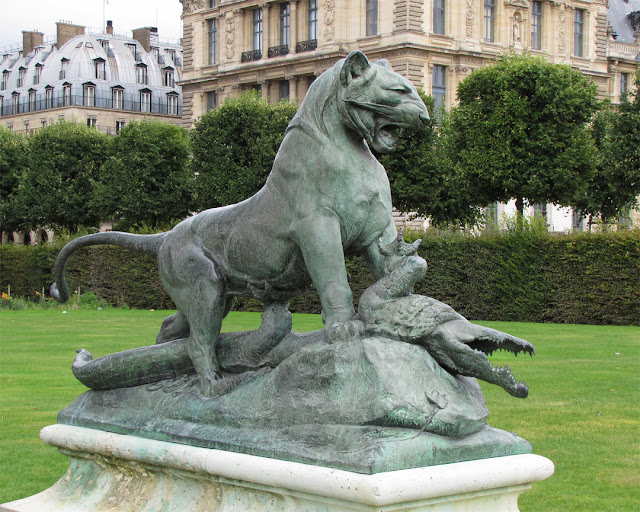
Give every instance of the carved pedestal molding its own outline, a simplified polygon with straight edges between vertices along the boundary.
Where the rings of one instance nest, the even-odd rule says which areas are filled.
[[[546,458],[531,454],[510,456],[368,475],[309,465],[157,441],[64,425],[53,425],[42,430],[41,437],[70,458],[70,469],[55,485],[39,494],[0,506],[0,512],[104,512],[116,510],[120,512],[175,512],[189,510],[228,512],[353,512],[358,511],[465,512],[518,512],[517,499],[521,493],[531,488],[532,483],[546,479],[553,473],[553,464]]]

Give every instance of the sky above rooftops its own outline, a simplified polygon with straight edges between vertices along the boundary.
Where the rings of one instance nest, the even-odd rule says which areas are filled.
[[[181,20],[182,4],[177,0],[65,0],[61,2],[53,2],[49,0],[32,0],[24,3],[13,0],[2,1],[0,20],[0,51],[12,46],[21,48],[23,39],[22,31],[36,30],[43,33],[46,40],[50,39],[55,40],[56,32],[56,22],[64,21],[96,30],[104,29],[103,20],[112,20],[115,34],[126,34],[137,28],[151,26],[158,28],[160,41],[177,41],[181,36]]]

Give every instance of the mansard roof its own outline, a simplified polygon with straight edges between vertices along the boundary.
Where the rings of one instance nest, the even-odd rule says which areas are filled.
[[[152,45],[158,49],[157,56],[152,52],[146,52],[140,43],[134,39],[118,35],[102,34],[84,34],[73,37],[59,48],[54,44],[48,44],[37,47],[26,56],[19,52],[14,52],[5,56],[0,55],[0,73],[9,72],[5,91],[27,92],[31,87],[43,91],[47,87],[61,88],[63,82],[78,85],[91,81],[95,83],[97,92],[105,94],[114,86],[121,86],[132,93],[146,87],[155,93],[180,92],[180,87],[164,87],[164,68],[171,65],[176,72],[175,81],[180,79],[182,67],[182,49],[179,45],[160,42]],[[140,64],[147,66],[147,83],[137,83],[136,68]],[[104,74],[97,74],[96,63],[104,63]],[[36,67],[42,67],[36,84],[34,79]],[[20,84],[20,69],[25,69],[24,78]],[[62,60],[67,61],[63,71]],[[176,55],[175,62],[171,55]]]

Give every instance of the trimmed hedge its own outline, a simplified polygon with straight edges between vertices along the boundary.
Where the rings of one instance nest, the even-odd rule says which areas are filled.
[[[469,319],[566,323],[625,325],[640,325],[640,231],[634,230],[620,233],[555,235],[526,231],[473,237],[457,234],[407,234],[405,239],[423,237],[420,253],[430,265],[426,276],[414,292],[433,297],[450,305]],[[175,307],[159,282],[155,260],[114,247],[94,247],[77,253],[68,261],[67,274],[70,288],[91,291],[111,304],[147,309],[171,309]],[[13,297],[34,297],[34,292],[52,283],[51,268],[61,245],[20,246],[9,244],[0,247],[0,288],[5,291],[10,284]],[[355,301],[374,280],[362,257],[351,257],[346,261]],[[292,300],[292,312],[320,313],[318,295],[312,292]],[[261,311],[261,304],[256,300],[238,299],[236,309]]]

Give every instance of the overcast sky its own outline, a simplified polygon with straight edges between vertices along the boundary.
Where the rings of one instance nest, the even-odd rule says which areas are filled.
[[[19,0],[0,0],[0,51],[9,45],[22,45],[22,30],[36,30],[44,33],[45,39],[56,36],[56,21],[68,21],[78,25],[99,29],[103,26],[103,11],[104,19],[113,21],[115,33],[125,34],[133,29],[148,26],[157,26],[161,40],[173,40],[181,37],[181,18],[182,4],[177,0],[64,0],[60,1],[44,0],[28,0],[23,2]]]

